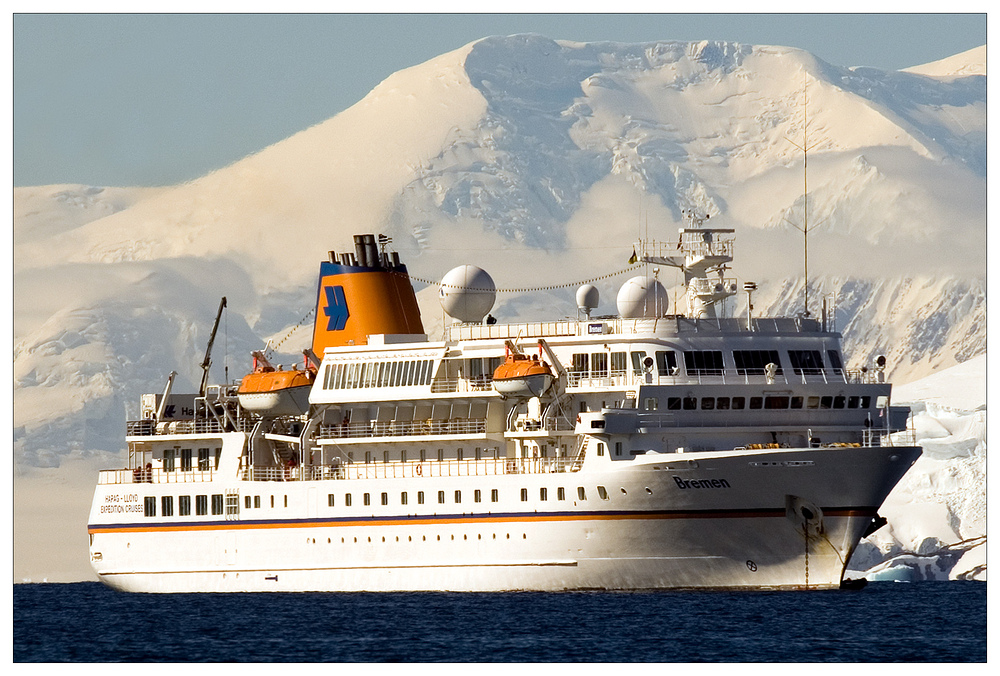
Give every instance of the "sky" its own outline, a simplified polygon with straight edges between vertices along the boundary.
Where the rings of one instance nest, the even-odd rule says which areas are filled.
[[[329,118],[357,102],[390,74],[487,36],[532,32],[552,38],[580,41],[720,40],[799,47],[834,65],[898,69],[938,60],[986,43],[986,14],[501,14],[217,15],[205,14],[16,14],[13,18],[13,178],[15,186],[73,183],[106,186],[168,186],[200,177]]]

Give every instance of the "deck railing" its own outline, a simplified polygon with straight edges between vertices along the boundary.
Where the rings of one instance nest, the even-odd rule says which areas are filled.
[[[99,471],[98,484],[161,483],[207,483],[214,480],[214,470],[190,470],[186,471],[176,470],[169,471],[161,468],[137,468],[133,469],[125,468],[119,469],[103,470]]]
[[[579,471],[582,465],[582,459],[564,457],[550,458],[506,458],[502,457],[466,460],[352,463],[326,466],[304,466],[287,468],[273,467],[255,467],[243,470],[242,476],[243,480],[265,481],[302,481],[368,479],[392,479],[434,477],[488,476],[515,474],[540,474],[572,472]]]
[[[441,435],[456,435],[485,434],[487,423],[486,418],[470,418],[468,419],[435,419],[415,421],[370,422],[327,425],[321,426],[317,433],[317,439],[335,439],[412,436]]]

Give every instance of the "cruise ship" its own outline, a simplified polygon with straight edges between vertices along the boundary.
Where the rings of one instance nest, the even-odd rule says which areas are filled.
[[[427,590],[477,591],[692,588],[828,589],[845,586],[844,570],[858,542],[886,522],[877,512],[884,499],[921,453],[907,427],[908,409],[891,405],[885,360],[850,370],[826,306],[819,316],[753,317],[753,284],[725,276],[733,259],[734,231],[691,217],[675,242],[639,241],[630,262],[642,263],[618,291],[616,316],[593,316],[600,297],[593,285],[579,287],[576,307],[550,321],[504,323],[491,316],[497,290],[488,273],[469,264],[452,270],[440,284],[439,299],[452,321],[434,340],[424,330],[410,276],[386,236],[356,235],[353,247],[320,263],[312,340],[299,365],[272,365],[263,352],[254,352],[252,372],[238,382],[209,384],[211,340],[198,393],[174,394],[172,372],[163,391],[142,396],[140,419],[126,422],[127,466],[100,472],[89,520],[90,558],[98,578],[115,589],[141,592],[382,591]],[[683,272],[685,312],[672,308],[658,274],[665,267]],[[724,311],[742,290],[749,309],[735,317]]]

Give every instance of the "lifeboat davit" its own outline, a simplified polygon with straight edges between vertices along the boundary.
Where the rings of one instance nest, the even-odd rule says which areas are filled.
[[[544,362],[539,362],[537,357],[509,353],[504,361],[494,372],[492,381],[494,389],[503,396],[522,397],[540,397],[552,384],[554,376],[550,367]]]
[[[311,370],[275,370],[270,367],[264,367],[244,376],[237,393],[239,402],[243,409],[264,416],[277,416],[302,415],[308,412],[309,403],[308,398],[316,373]]]

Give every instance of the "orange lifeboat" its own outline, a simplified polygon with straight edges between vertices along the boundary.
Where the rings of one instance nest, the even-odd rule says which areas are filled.
[[[552,371],[548,364],[539,361],[537,356],[528,356],[516,353],[508,353],[505,360],[494,372],[492,381],[494,389],[503,396],[522,397],[537,397],[542,395],[551,385],[554,379]]]
[[[257,366],[254,371],[243,378],[237,394],[241,407],[248,411],[264,416],[304,415],[308,411],[309,403],[308,399],[316,374],[312,369],[294,370],[276,370],[266,362],[262,365]]]

